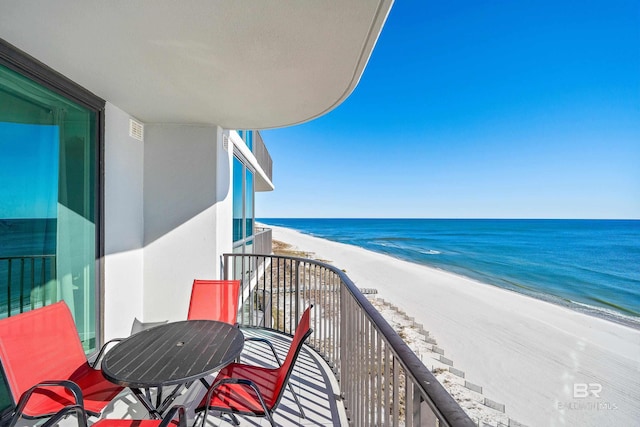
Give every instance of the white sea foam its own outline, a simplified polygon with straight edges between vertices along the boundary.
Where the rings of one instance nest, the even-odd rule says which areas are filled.
[[[441,254],[441,252],[436,250],[418,250],[418,252],[423,254],[430,255],[436,255]]]

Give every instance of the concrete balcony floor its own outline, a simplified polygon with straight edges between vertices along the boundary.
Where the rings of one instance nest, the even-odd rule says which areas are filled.
[[[335,396],[339,395],[338,384],[328,365],[314,350],[304,346],[299,355],[290,379],[291,384],[298,396],[307,418],[301,418],[296,404],[287,388],[273,418],[279,426],[337,426],[348,425],[344,406]],[[125,418],[142,419],[147,417],[147,412],[132,393],[127,390],[117,397],[103,412],[103,418]],[[192,427],[197,419],[197,427],[201,426],[202,417],[195,417],[193,410],[206,392],[204,386],[198,382],[185,391],[176,399],[175,404],[182,404],[187,407],[188,425]],[[263,366],[272,366],[276,363],[269,348],[263,343],[247,342],[242,354],[241,362]],[[246,337],[260,337],[269,339],[274,345],[281,360],[284,360],[290,344],[290,338],[270,331],[250,328],[242,330]],[[234,425],[228,416],[210,413],[205,425],[209,427],[230,427]],[[242,416],[237,415],[241,426],[271,426],[266,418]],[[75,420],[70,418],[60,424],[66,426],[75,426]],[[214,377],[207,378],[210,384]]]

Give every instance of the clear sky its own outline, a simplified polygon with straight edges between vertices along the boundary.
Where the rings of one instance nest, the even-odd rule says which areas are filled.
[[[58,187],[59,132],[58,126],[17,124],[13,123],[0,123],[0,191],[0,219],[35,218],[55,218],[57,213]]]
[[[298,126],[261,132],[274,161],[274,191],[256,194],[256,217],[287,217],[560,218],[640,218],[640,0],[572,1],[442,1],[402,0],[395,3],[358,86],[344,103],[323,117]]]

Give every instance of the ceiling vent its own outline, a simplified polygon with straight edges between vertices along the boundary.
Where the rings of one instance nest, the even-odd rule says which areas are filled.
[[[140,141],[144,141],[144,125],[141,123],[133,119],[130,119],[129,124],[129,134],[131,137]]]

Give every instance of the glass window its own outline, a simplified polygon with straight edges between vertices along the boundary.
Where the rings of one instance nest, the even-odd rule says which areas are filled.
[[[97,112],[86,108],[56,93],[5,67],[0,66],[0,243],[0,319],[62,300],[66,301],[73,315],[85,350],[91,353],[96,347],[97,308],[96,293],[96,181]]]
[[[233,161],[233,241],[235,242],[244,239],[243,224],[243,186],[244,166],[239,159],[234,156]]]
[[[250,151],[253,151],[253,131],[249,130],[245,132],[245,142]]]
[[[234,156],[233,167],[233,242],[238,242],[235,247],[249,247],[252,243],[252,238],[254,234],[255,217],[254,208],[254,172],[243,163],[239,158]]]
[[[253,236],[254,232],[254,175],[252,171],[247,168],[246,170],[245,189],[245,233],[245,237]]]
[[[240,137],[245,143],[251,152],[252,150],[253,152],[253,135],[254,131],[250,130],[237,130],[237,132]]]

